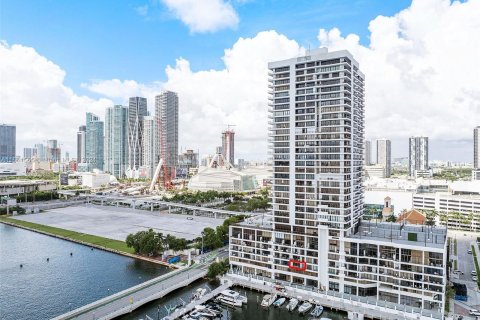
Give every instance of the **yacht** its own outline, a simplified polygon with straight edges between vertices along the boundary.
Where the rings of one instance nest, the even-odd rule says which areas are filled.
[[[219,302],[225,305],[233,307],[241,307],[243,303],[241,299],[240,297],[239,299],[240,294],[239,293],[232,290],[224,290],[217,299],[218,301]]]
[[[323,312],[323,307],[320,305],[315,305],[315,307],[310,313],[311,316],[316,318],[320,317],[320,316]]]
[[[300,314],[304,314],[308,312],[313,306],[310,302],[306,301],[300,306],[299,305],[298,311]]]
[[[278,299],[273,303],[274,308],[275,307],[280,307],[285,303],[286,299],[285,297],[282,297]]]
[[[297,306],[299,302],[296,298],[291,298],[287,306],[286,307],[288,311],[293,311]]]

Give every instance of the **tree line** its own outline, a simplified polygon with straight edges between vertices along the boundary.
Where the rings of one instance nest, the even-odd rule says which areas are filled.
[[[144,255],[153,256],[158,256],[163,254],[166,250],[180,251],[184,250],[188,248],[189,243],[186,239],[182,238],[178,238],[174,236],[170,235],[166,235],[166,236],[161,233],[157,233],[152,228],[147,231],[140,231],[134,234],[129,234],[126,239],[127,246],[133,248],[135,253]]]

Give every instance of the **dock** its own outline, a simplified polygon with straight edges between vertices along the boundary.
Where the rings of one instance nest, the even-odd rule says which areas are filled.
[[[186,305],[182,308],[181,309],[176,311],[170,315],[163,318],[162,320],[173,320],[179,318],[188,313],[194,310],[195,306],[200,305],[214,298],[218,295],[223,291],[231,287],[231,283],[226,283],[208,293],[207,293],[201,298],[197,300],[195,300]]]

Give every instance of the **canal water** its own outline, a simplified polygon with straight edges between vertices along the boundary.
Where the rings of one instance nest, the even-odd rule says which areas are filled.
[[[143,282],[168,272],[168,268],[151,263],[107,252],[71,242],[44,235],[34,232],[6,225],[0,223],[0,319],[4,320],[33,319],[48,319]]]
[[[78,244],[18,228],[0,224],[0,320],[29,319],[41,320],[51,318],[166,273],[170,270],[159,265],[118,255]],[[130,313],[119,318],[123,320],[156,319],[160,319],[168,314],[167,308],[189,301],[193,292],[200,287],[214,290],[219,283],[200,280],[187,287],[176,291],[165,297],[147,304]],[[279,309],[274,308],[264,309],[259,306],[264,294],[259,292],[237,288],[237,290],[248,297],[248,303],[241,308],[224,310],[223,319],[240,320],[292,320],[309,318],[299,316],[297,312],[288,313],[284,307]],[[327,311],[322,316],[335,320],[344,319],[347,314]]]
[[[265,293],[263,293],[242,288],[232,288],[246,296],[249,302],[241,308],[224,308],[222,320],[307,320],[309,315],[300,316],[297,310],[289,312],[285,309],[287,302],[280,308],[271,307],[267,309],[261,307],[260,304]],[[145,305],[131,313],[123,316],[118,319],[123,320],[146,320],[149,318],[156,320],[161,319],[168,314],[167,309],[185,302],[189,302],[194,291],[198,288],[202,287],[208,290],[213,290],[219,285],[218,282],[208,282],[204,280],[200,280],[185,288],[177,291],[163,298]],[[330,310],[326,310],[321,316],[334,320],[347,319],[347,314],[343,312],[337,312]]]

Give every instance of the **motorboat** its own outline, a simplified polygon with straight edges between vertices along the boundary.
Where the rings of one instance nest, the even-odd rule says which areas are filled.
[[[243,299],[241,298],[239,293],[235,291],[231,290],[223,290],[217,300],[218,302],[228,306],[235,307],[241,307],[243,303]]]
[[[219,314],[217,312],[211,309],[206,306],[202,305],[197,305],[196,304],[195,309],[201,316],[211,317],[215,317]]]
[[[323,307],[320,305],[315,305],[314,309],[310,312],[310,314],[311,316],[316,318],[320,317],[320,316],[323,312]]]
[[[304,314],[308,312],[313,306],[310,302],[306,301],[301,305],[299,306],[298,311],[300,314]]]
[[[230,297],[221,296],[216,300],[220,303],[227,306],[234,307],[240,307],[242,306],[242,302],[239,300],[230,298]]]
[[[286,299],[285,297],[280,297],[280,298],[276,300],[273,304],[274,307],[280,307],[285,303]]]
[[[272,296],[273,295],[268,294],[264,296],[262,300],[261,305],[263,307],[269,307],[272,303],[271,304]]]
[[[248,301],[247,297],[245,295],[241,295],[239,294],[237,298],[239,300],[244,304],[246,304]]]
[[[291,298],[287,306],[286,307],[288,311],[293,311],[297,306],[299,302],[300,301],[295,298]]]

